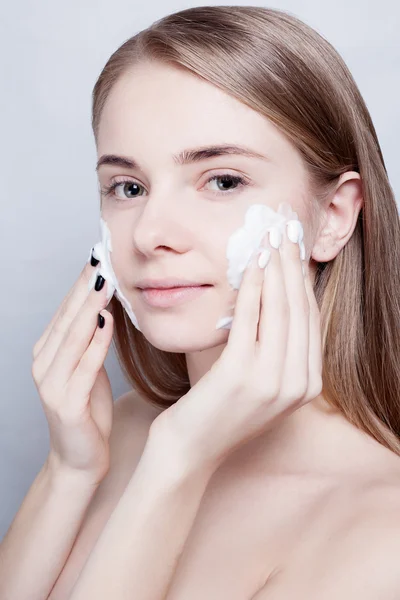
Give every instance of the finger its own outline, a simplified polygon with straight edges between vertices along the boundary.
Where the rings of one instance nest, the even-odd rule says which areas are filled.
[[[64,298],[62,302],[56,312],[47,326],[39,340],[36,343],[33,349],[33,359],[37,358],[46,342],[55,322],[56,322],[72,294],[76,288],[77,281],[72,288]],[[83,270],[80,274],[82,275]]]
[[[88,283],[94,271],[93,266],[88,262],[82,270],[76,282],[65,297],[40,338],[36,343],[33,349],[33,359],[36,359],[42,350],[46,342],[53,327],[56,322],[64,312],[70,300],[71,296],[75,294],[77,289],[81,284],[82,278]]]
[[[289,327],[285,360],[282,378],[281,397],[290,404],[302,400],[306,393],[308,385],[309,369],[309,315],[310,311],[308,298],[305,287],[299,243],[291,241],[287,234],[287,230],[285,226],[282,244],[280,249],[286,290],[289,306]]]
[[[233,355],[236,361],[240,356],[247,358],[254,356],[260,310],[260,304],[264,270],[258,266],[258,261],[259,255],[255,254],[250,261],[244,272],[242,281],[236,298],[233,319],[226,348],[224,352],[224,356]]]
[[[110,422],[109,415],[109,411],[112,407],[109,402],[109,398],[112,397],[109,387],[109,382],[103,365],[106,358],[113,334],[113,318],[110,312],[104,309],[100,312],[105,319],[105,323],[103,328],[97,327],[92,339],[83,355],[70,379],[68,386],[70,396],[76,400],[72,409],[78,413],[83,412],[96,385],[96,394],[93,395],[93,400],[91,403],[91,413],[102,432],[107,436],[108,431],[105,431],[105,425]]]
[[[60,387],[67,385],[84,353],[86,352],[98,325],[98,314],[107,305],[107,280],[102,289],[97,292],[95,289],[91,290],[81,309],[77,314],[68,328],[59,346],[52,362],[48,370],[51,375],[52,380],[59,382]]]
[[[91,265],[85,265],[81,275],[72,289],[68,298],[62,306],[57,319],[54,323],[41,350],[36,359],[36,371],[37,375],[36,379],[39,384],[44,377],[53,361],[60,345],[70,326],[79,311],[88,297],[94,290],[89,293],[88,284],[95,271]],[[105,293],[103,288],[100,293]],[[100,309],[104,307],[101,304]]]
[[[308,380],[308,387],[306,395],[308,399],[313,399],[321,393],[322,389],[322,343],[321,320],[319,307],[315,295],[312,281],[310,275],[309,264],[303,263],[305,271],[304,282],[309,304],[310,313],[309,324],[309,341]]]
[[[260,376],[271,384],[271,389],[278,385],[281,380],[286,351],[289,325],[289,308],[280,253],[272,237],[273,246],[271,242],[271,237],[278,234],[271,233],[266,244],[271,253],[271,258],[265,270],[262,293],[259,329],[259,338],[257,346],[257,366],[260,370]]]

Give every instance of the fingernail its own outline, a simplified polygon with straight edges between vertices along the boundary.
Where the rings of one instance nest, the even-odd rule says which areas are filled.
[[[101,275],[98,275],[95,285],[95,289],[96,291],[100,291],[103,287],[105,282],[104,276],[103,278]]]
[[[273,227],[269,232],[269,241],[272,247],[276,249],[278,249],[280,245],[281,241],[281,233],[278,227]]]
[[[300,232],[302,228],[301,224],[299,221],[293,220],[289,220],[287,223],[287,235],[290,241],[296,244],[299,241],[300,237]]]
[[[302,261],[304,261],[306,256],[305,248],[304,243],[302,240],[299,244],[300,248],[300,257]]]
[[[98,324],[99,328],[103,328],[105,324],[105,319],[99,312],[98,317]]]
[[[89,260],[91,264],[93,267],[98,265],[100,261],[98,260],[93,256],[94,248],[92,247],[90,254]]]
[[[269,261],[271,256],[271,252],[267,249],[264,249],[261,253],[258,259],[258,267],[262,269],[266,267]]]

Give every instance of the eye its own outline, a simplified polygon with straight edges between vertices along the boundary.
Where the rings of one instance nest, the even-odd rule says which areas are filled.
[[[141,196],[142,194],[135,193],[141,188],[144,189],[139,183],[133,180],[124,179],[120,181],[114,181],[108,186],[101,188],[101,194],[107,197],[113,195],[118,203]],[[251,184],[241,176],[234,175],[227,173],[212,175],[206,182],[206,184],[220,180],[222,184],[222,190],[217,191],[211,190],[212,195],[226,195],[232,193],[236,190]],[[118,188],[121,188],[122,197],[114,193]]]
[[[220,175],[214,175],[208,179],[206,183],[220,180],[222,183],[222,191],[212,191],[212,193],[217,195],[231,193],[237,189],[245,186],[250,184],[243,177],[229,174],[230,173],[225,173]],[[223,186],[228,186],[228,190],[227,188]],[[232,183],[234,187],[232,189]]]
[[[140,184],[135,181],[125,179],[121,181],[115,181],[108,186],[106,186],[101,189],[101,193],[105,196],[109,196],[114,195],[118,201],[123,201],[129,199],[135,198],[140,195],[136,193],[138,189],[142,187]],[[123,197],[120,197],[113,193],[118,187],[122,186],[122,193],[127,195]]]

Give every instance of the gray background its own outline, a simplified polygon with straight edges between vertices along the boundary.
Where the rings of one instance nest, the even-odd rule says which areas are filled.
[[[91,246],[99,240],[99,202],[95,172],[96,153],[90,125],[91,89],[111,53],[128,38],[164,15],[191,6],[198,6],[199,2],[148,2],[144,5],[138,0],[71,0],[64,2],[49,0],[5,2],[0,15],[1,73],[0,115],[1,123],[0,165],[1,173],[1,204],[0,223],[1,281],[4,291],[1,298],[0,375],[0,537],[4,535],[48,453],[48,425],[31,375],[32,349],[81,271]],[[400,4],[394,0],[385,0],[367,5],[363,0],[337,0],[333,3],[293,0],[271,4],[255,2],[207,2],[202,4],[244,4],[274,7],[290,11],[325,36],[341,54],[352,72],[370,111],[382,148],[392,186],[398,199],[400,190],[400,173],[396,144],[400,139],[399,104],[400,84],[400,46],[399,42]],[[106,362],[115,398],[129,389],[113,353],[110,349]]]

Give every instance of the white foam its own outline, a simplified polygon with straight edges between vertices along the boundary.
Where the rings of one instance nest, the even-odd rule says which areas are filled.
[[[98,275],[104,277],[107,283],[107,301],[110,301],[114,293],[124,308],[134,326],[141,331],[135,314],[129,301],[123,294],[121,290],[111,262],[110,252],[112,252],[111,233],[105,221],[100,216],[101,237],[101,241],[96,244],[93,248],[93,256],[100,262],[89,283],[89,291],[93,288]]]
[[[227,278],[232,288],[238,290],[241,284],[244,272],[252,258],[262,247],[261,243],[266,233],[273,228],[278,228],[282,237],[284,233],[284,228],[289,220],[296,220],[300,222],[297,213],[292,210],[290,204],[286,203],[281,203],[276,211],[269,207],[263,204],[253,204],[247,209],[244,219],[244,225],[232,233],[227,243],[226,254],[228,261]],[[230,329],[234,317],[224,316],[216,323],[216,329]],[[303,230],[301,225],[301,234],[299,240],[302,261],[305,259],[305,250],[303,240]]]

